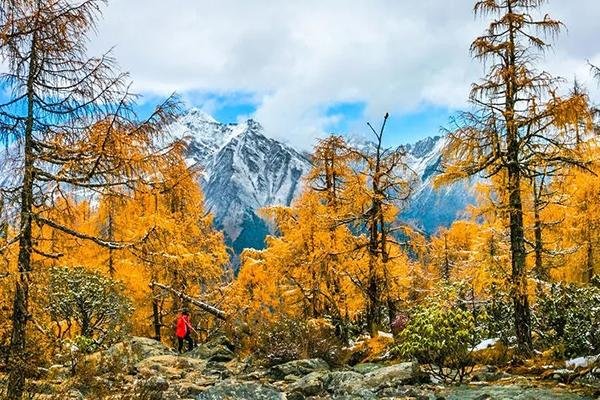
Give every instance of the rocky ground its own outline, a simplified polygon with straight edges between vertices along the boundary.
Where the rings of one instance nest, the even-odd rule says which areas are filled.
[[[325,361],[318,359],[298,360],[268,368],[255,365],[250,358],[240,362],[224,340],[202,345],[183,355],[178,355],[161,343],[145,338],[133,338],[131,342],[119,344],[106,351],[95,354],[79,362],[76,376],[71,376],[70,367],[59,365],[50,367],[43,378],[30,384],[32,398],[43,400],[58,399],[122,399],[163,400],[189,399],[200,400],[235,399],[290,400],[313,399],[462,399],[482,400],[503,399],[600,399],[600,369],[579,378],[576,371],[546,367],[547,371],[533,376],[516,376],[485,366],[476,368],[467,384],[453,386],[435,385],[420,367],[413,363],[381,364],[368,363],[342,369],[332,369]]]

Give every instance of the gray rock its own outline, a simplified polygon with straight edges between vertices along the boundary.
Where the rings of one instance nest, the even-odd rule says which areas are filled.
[[[201,344],[189,352],[185,353],[186,357],[198,359],[203,359],[216,362],[227,362],[233,360],[235,357],[235,355],[230,349],[223,345],[212,344]]]
[[[270,387],[256,383],[244,382],[238,382],[230,380],[226,380],[221,382],[198,395],[198,400],[285,400],[286,396],[282,393]]]
[[[286,376],[290,375],[303,376],[315,371],[329,370],[329,365],[322,359],[317,358],[315,359],[309,359],[297,360],[274,366],[270,369],[269,374],[276,379],[282,379]]]
[[[144,383],[144,388],[150,391],[156,391],[160,392],[165,391],[169,388],[169,384],[166,379],[162,376],[158,375],[150,378],[146,381]]]
[[[364,375],[362,382],[366,388],[377,388],[385,386],[408,384],[413,383],[420,372],[417,364],[410,362],[405,362],[377,369]]]
[[[316,371],[312,372],[293,383],[289,385],[288,392],[293,393],[300,393],[305,396],[314,396],[318,395],[323,392],[328,381],[328,371]]]
[[[330,392],[336,392],[346,383],[360,380],[364,377],[357,372],[353,371],[335,371],[328,374],[327,390]]]
[[[139,362],[135,365],[135,369],[139,375],[145,378],[149,378],[157,375],[161,375],[168,379],[180,379],[190,372],[194,372],[196,373],[205,371],[207,365],[206,361],[187,358],[175,355],[162,355],[147,358]]]
[[[410,387],[389,387],[384,389],[378,393],[379,397],[390,398],[406,398],[420,400],[429,400],[429,395],[422,391],[416,388]]]
[[[355,365],[353,368],[353,370],[359,373],[364,374],[371,372],[380,368],[381,368],[381,365],[373,363],[362,363]]]
[[[359,379],[353,380],[349,380],[340,383],[338,391],[342,393],[354,394],[363,389],[367,389],[373,391],[379,391],[386,387],[396,386],[415,383],[421,379],[421,373],[416,363],[406,362],[377,369],[364,375]]]
[[[175,354],[172,350],[160,342],[153,339],[148,338],[144,337],[132,337],[129,343],[132,351],[139,359],[143,359],[155,356],[164,355],[168,355]]]
[[[332,399],[339,400],[374,400],[380,398],[374,392],[368,389],[362,388],[351,394],[345,393],[337,394],[332,396]]]

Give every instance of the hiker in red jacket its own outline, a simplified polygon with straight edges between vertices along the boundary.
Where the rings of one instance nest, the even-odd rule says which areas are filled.
[[[192,351],[194,343],[191,334],[192,326],[190,320],[189,312],[187,308],[183,308],[181,315],[178,317],[176,327],[176,334],[178,341],[178,352],[182,354],[183,348],[183,343],[185,339],[188,344],[188,351]]]

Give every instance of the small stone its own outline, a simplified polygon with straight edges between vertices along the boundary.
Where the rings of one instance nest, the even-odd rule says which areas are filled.
[[[165,378],[159,375],[160,376],[155,376],[148,379],[143,385],[145,389],[152,391],[164,391],[168,389],[169,388],[169,384]]]
[[[316,358],[318,359],[307,359],[297,360],[274,366],[269,370],[269,374],[276,379],[282,379],[288,375],[294,375],[301,376],[309,374],[311,372],[322,370],[329,370],[329,365],[324,360]]]

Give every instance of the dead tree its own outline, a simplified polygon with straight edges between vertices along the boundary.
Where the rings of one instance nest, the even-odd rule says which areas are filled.
[[[157,282],[151,282],[149,286],[152,289],[159,288],[165,290],[182,299],[185,300],[199,308],[222,320],[227,320],[225,312],[211,305],[186,294],[171,287]]]

